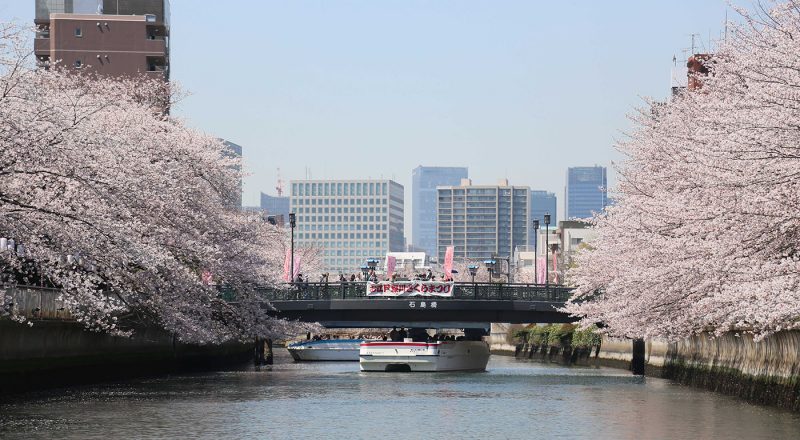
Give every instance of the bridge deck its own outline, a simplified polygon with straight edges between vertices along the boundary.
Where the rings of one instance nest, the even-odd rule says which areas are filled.
[[[383,327],[395,323],[458,323],[453,327],[466,327],[465,323],[479,323],[483,325],[490,322],[521,323],[539,322],[544,323],[570,322],[576,320],[559,310],[571,294],[571,288],[560,286],[551,286],[520,284],[457,283],[451,297],[421,296],[385,297],[367,296],[365,283],[349,283],[313,283],[290,286],[284,289],[271,289],[263,293],[275,309],[272,314],[279,317],[310,322],[322,322],[331,327]]]

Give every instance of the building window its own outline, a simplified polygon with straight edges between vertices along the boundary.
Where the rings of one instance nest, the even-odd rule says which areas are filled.
[[[76,27],[74,33],[75,37],[82,37],[82,31],[80,27]]]

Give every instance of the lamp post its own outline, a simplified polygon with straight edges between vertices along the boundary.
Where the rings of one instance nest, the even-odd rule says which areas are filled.
[[[550,221],[551,217],[549,213],[544,214],[544,223],[546,227],[546,246],[545,253],[546,251],[545,260],[545,270],[546,274],[545,281],[545,285],[549,290],[549,267],[548,263],[549,251],[549,229]]]
[[[289,221],[291,230],[290,251],[290,282],[294,284],[294,232],[296,224],[296,216],[294,212],[290,212],[289,215]]]
[[[475,277],[477,273],[478,269],[478,266],[476,265],[472,265],[468,266],[468,271],[472,279],[472,282],[474,285],[475,281]]]
[[[368,258],[366,262],[368,270],[366,275],[369,276],[369,274],[375,274],[375,270],[379,262],[379,260],[375,258]]]
[[[485,265],[489,274],[490,279],[490,283],[492,281],[495,268],[496,264],[496,261],[492,259],[488,260],[484,260],[484,265]]]
[[[360,267],[365,281],[368,281],[368,275],[370,270],[368,266],[366,265]]]
[[[537,255],[538,240],[539,220],[535,218],[532,222],[532,226],[534,231],[534,284],[538,284]]]
[[[478,294],[477,290],[477,286],[475,283],[475,277],[477,273],[478,269],[478,265],[469,265],[468,268],[469,273],[471,276],[473,285],[473,289],[474,299],[477,299]]]

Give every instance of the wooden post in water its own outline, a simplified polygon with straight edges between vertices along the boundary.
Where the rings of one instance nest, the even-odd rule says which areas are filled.
[[[256,366],[265,365],[271,365],[273,362],[272,343],[272,339],[266,339],[256,338],[255,342],[254,351],[254,363]]]
[[[272,365],[273,363],[273,352],[272,348],[273,346],[273,342],[271,338],[270,339],[266,339],[265,344],[265,358],[264,360],[266,365]]]
[[[645,341],[642,339],[634,339],[632,343],[632,353],[631,370],[634,375],[645,375]]]

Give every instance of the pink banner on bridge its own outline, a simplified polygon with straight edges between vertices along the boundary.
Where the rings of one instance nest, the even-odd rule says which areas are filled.
[[[367,282],[367,296],[397,297],[418,296],[428,296],[449,297],[453,297],[454,283],[452,282],[420,281],[398,281],[394,282],[379,282],[375,283],[371,282]]]
[[[286,249],[284,265],[284,276],[283,274],[284,281],[289,282],[293,281],[290,275],[291,255],[290,249]]]
[[[452,274],[454,253],[454,246],[447,246],[444,261],[444,273],[447,280],[453,280]]]
[[[537,258],[537,265],[536,284],[544,284],[545,282],[547,267],[547,261],[546,257],[542,256]]]
[[[392,256],[387,256],[387,276],[391,279],[393,273],[394,273],[396,266],[396,257]]]

